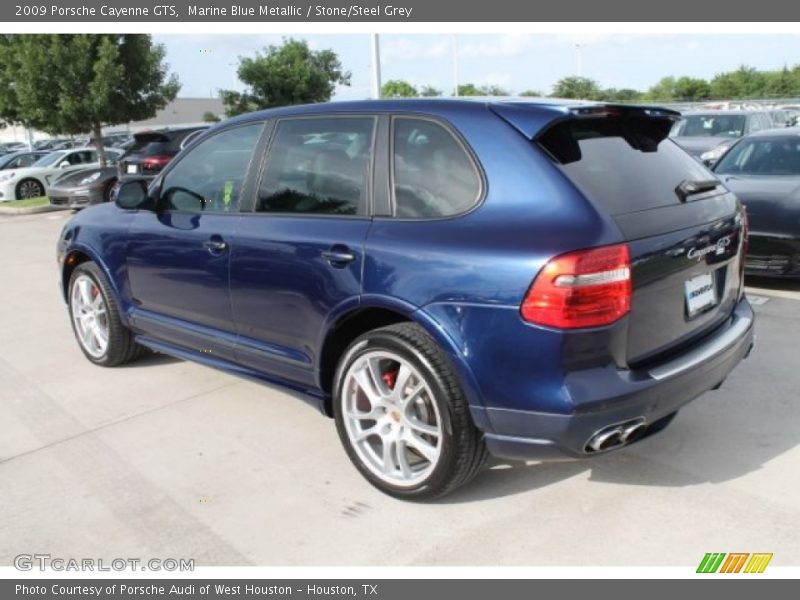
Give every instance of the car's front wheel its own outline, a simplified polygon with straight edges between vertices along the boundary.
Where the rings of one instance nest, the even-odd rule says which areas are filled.
[[[16,197],[18,200],[30,198],[34,198],[44,196],[44,187],[37,179],[28,178],[19,182],[16,188]]]
[[[133,339],[133,335],[121,320],[118,306],[106,277],[94,262],[84,262],[77,266],[70,277],[68,292],[68,302],[73,330],[81,350],[90,361],[98,365],[109,367],[117,366],[133,359],[139,355],[142,349]]]
[[[353,342],[344,354],[337,370],[334,385],[334,411],[338,433],[351,460],[365,478],[377,488],[393,496],[409,499],[426,499],[442,496],[471,480],[481,469],[488,454],[481,435],[472,422],[468,406],[448,360],[433,340],[417,324],[401,323],[369,332]]]

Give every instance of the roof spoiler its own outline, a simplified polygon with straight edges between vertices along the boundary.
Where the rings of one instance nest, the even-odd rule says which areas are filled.
[[[515,128],[528,139],[533,139],[554,124],[565,119],[576,118],[598,118],[603,117],[664,119],[672,123],[681,117],[680,113],[663,107],[599,103],[568,105],[496,102],[489,104],[489,108]]]

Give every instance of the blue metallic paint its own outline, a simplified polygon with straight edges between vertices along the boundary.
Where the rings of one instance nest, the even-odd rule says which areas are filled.
[[[83,210],[68,223],[58,253],[83,252],[105,270],[129,323],[142,343],[162,351],[289,388],[321,407],[325,401],[319,356],[330,330],[354,311],[370,307],[387,309],[420,324],[449,356],[472,410],[473,419],[496,454],[518,458],[553,458],[578,455],[588,433],[621,416],[658,416],[718,384],[751,345],[752,333],[708,368],[664,385],[637,380],[638,373],[626,370],[627,317],[598,330],[565,332],[530,325],[522,320],[518,308],[537,271],[553,256],[575,249],[622,242],[625,238],[614,220],[597,209],[529,139],[538,129],[566,115],[564,107],[493,108],[483,103],[414,101],[344,103],[285,108],[238,117],[213,128],[192,143],[196,145],[220,129],[255,120],[323,114],[415,114],[439,118],[456,128],[480,161],[485,187],[481,204],[464,216],[424,221],[383,218],[328,218],[255,215],[193,215],[122,210],[111,204]],[[327,264],[319,253],[335,245],[346,245],[357,260],[341,269]],[[230,243],[231,253],[212,257],[202,249],[202,240],[216,233]],[[734,309],[750,311],[744,299]],[[660,399],[683,388],[671,401]]]

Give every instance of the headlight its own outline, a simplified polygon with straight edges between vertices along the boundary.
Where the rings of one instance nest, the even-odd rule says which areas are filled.
[[[716,161],[729,149],[733,142],[724,142],[711,150],[706,152],[701,155],[701,161]]]
[[[82,179],[79,181],[79,185],[88,185],[95,182],[100,178],[101,174],[100,172],[95,172],[95,173]]]
[[[0,174],[0,182],[2,182],[10,180],[14,177],[15,173],[12,171],[13,172],[9,172]]]

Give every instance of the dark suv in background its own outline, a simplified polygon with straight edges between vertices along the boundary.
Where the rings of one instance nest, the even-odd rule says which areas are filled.
[[[207,126],[189,127],[141,132],[134,134],[134,142],[118,165],[118,175],[120,179],[131,177],[155,177],[178,153],[194,136],[205,130]]]
[[[720,385],[752,346],[754,316],[742,289],[746,222],[740,202],[708,170],[666,137],[678,113],[660,108],[598,105],[570,106],[501,102],[409,100],[295,106],[243,115],[217,125],[180,154],[155,180],[122,182],[115,201],[82,211],[65,225],[58,244],[61,281],[78,345],[92,363],[111,367],[135,359],[145,347],[284,387],[334,418],[343,446],[357,469],[380,490],[404,498],[439,497],[472,479],[490,453],[507,459],[540,460],[591,457],[623,447],[663,428],[685,403]],[[286,425],[263,422],[264,431]]]

